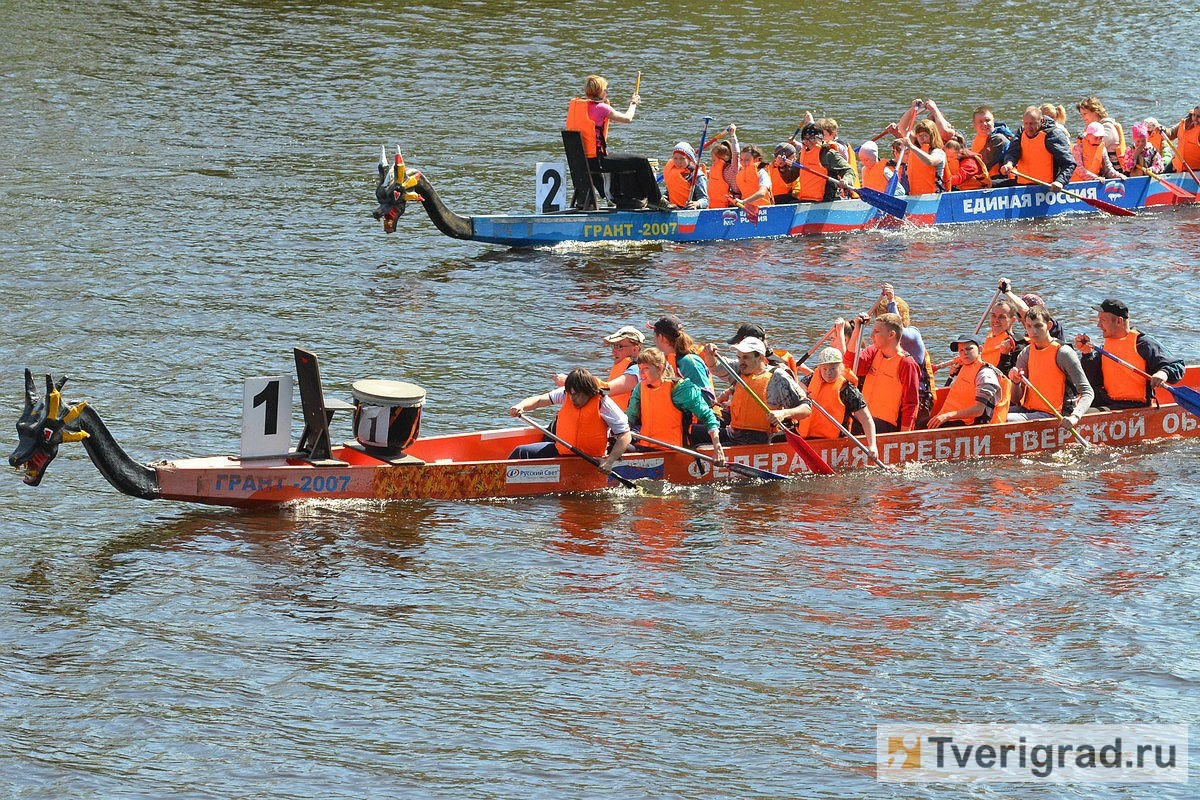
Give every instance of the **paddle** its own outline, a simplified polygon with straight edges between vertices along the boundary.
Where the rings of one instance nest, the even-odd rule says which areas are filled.
[[[728,460],[724,466],[731,471],[753,478],[777,480],[789,480],[788,476]],[[716,465],[716,459],[712,456],[645,436],[634,431],[633,436],[638,439],[659,447],[693,457],[706,462]]]
[[[1157,181],[1174,196],[1182,200],[1195,202],[1197,195],[1188,191],[1182,187],[1163,178],[1159,174],[1146,170],[1145,174]]]
[[[1166,389],[1172,396],[1178,404],[1193,415],[1200,417],[1200,392],[1185,386],[1172,386],[1165,383],[1162,388]],[[1150,374],[1101,347],[1093,344],[1092,347],[1100,353],[1148,380],[1153,379]]]
[[[616,473],[615,471],[604,473],[599,460],[592,456],[583,452],[522,413],[517,417],[530,426],[538,430],[554,441],[566,447],[575,454],[594,466],[603,473],[629,488],[638,489],[637,485],[632,481]]]
[[[986,308],[975,330],[975,334],[979,334],[989,317],[990,313],[1001,293],[1000,289],[997,289],[995,293]]]
[[[1060,422],[1064,421],[1064,417],[1032,383],[1028,379],[1025,375],[1021,375],[1021,381],[1027,389],[1031,390],[1042,400],[1045,405]],[[1078,442],[1086,448],[1091,449],[1093,446],[1088,440],[1084,438],[1074,426],[1069,426],[1069,431]]]
[[[1200,185],[1200,179],[1189,164],[1180,153],[1178,145],[1167,138],[1164,130],[1164,138],[1171,146],[1175,154],[1175,157],[1179,159],[1180,163],[1192,178],[1195,181]],[[1177,139],[1179,134],[1181,130],[1177,130]]]
[[[693,166],[693,172],[689,187],[687,200],[690,202],[696,186],[700,172],[700,154],[702,154],[706,145],[707,133],[712,117],[707,115],[703,117],[704,124],[700,141],[700,147],[697,153],[697,157],[696,162]]]
[[[1096,208],[1109,214],[1117,216],[1138,216],[1135,212],[1096,198],[1091,198],[1077,192],[1064,188],[1059,191],[1067,195],[1083,201]],[[1047,188],[1053,188],[1051,184],[1012,169],[1012,174],[1029,181]]]
[[[634,94],[636,95],[640,93],[640,85],[642,77],[641,71],[639,71],[636,78],[635,83],[635,87]]]
[[[836,334],[837,326],[835,325],[807,352],[801,358],[796,361],[797,368],[806,361],[826,342]]]
[[[797,434],[784,426],[776,424],[780,427],[786,439],[793,449],[801,458],[812,472],[819,474],[834,474],[834,470],[807,441]],[[769,419],[774,420],[771,410],[759,395],[752,390],[739,373],[720,353],[714,353],[717,359],[742,387],[768,415]]]
[[[907,202],[883,192],[865,187],[856,188],[819,170],[813,168],[796,161],[787,161],[788,165],[803,170],[810,171],[838,187],[858,195],[864,202],[900,220],[904,220],[907,209]]]
[[[757,225],[759,220],[759,209],[757,205],[753,204],[746,204],[740,198],[735,200],[736,207],[742,210],[746,213],[747,218],[753,225]]]
[[[879,467],[886,470],[893,469],[885,463],[868,447],[828,411],[814,400],[811,400],[810,405],[821,413],[831,422],[861,450]]]

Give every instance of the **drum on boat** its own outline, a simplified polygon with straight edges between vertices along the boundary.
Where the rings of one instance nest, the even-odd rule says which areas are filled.
[[[423,388],[415,384],[401,381],[368,379],[354,382],[352,388],[355,405],[353,424],[357,441],[370,450],[381,450],[391,454],[401,452],[418,437],[421,412],[426,393]]]

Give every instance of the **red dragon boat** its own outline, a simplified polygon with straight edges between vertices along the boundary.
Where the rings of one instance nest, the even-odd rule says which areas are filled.
[[[25,371],[25,409],[17,424],[19,441],[9,463],[25,472],[24,483],[39,486],[62,442],[81,441],[98,470],[117,490],[135,497],[238,507],[274,506],[298,501],[335,499],[410,500],[431,499],[460,500],[601,491],[614,486],[612,479],[581,458],[571,456],[547,459],[508,460],[514,446],[540,440],[541,434],[530,428],[511,428],[424,437],[419,436],[420,409],[404,398],[386,416],[397,421],[385,439],[401,447],[372,447],[357,440],[331,447],[329,425],[336,410],[354,408],[357,422],[368,404],[359,399],[353,406],[324,398],[315,355],[297,349],[295,353],[305,427],[297,449],[276,457],[247,459],[227,454],[140,464],[120,447],[97,412],[85,403],[67,403],[60,393],[66,379],[46,376],[46,392],[40,396],[30,370]],[[1024,455],[1070,446],[1072,438],[1054,419],[879,435],[879,454],[886,465]],[[1089,413],[1076,428],[1094,444],[1120,446],[1158,439],[1200,436],[1200,420],[1175,402],[1169,390],[1159,389],[1157,407]],[[747,480],[743,476],[693,457],[670,451],[628,454],[615,470],[627,480],[652,479],[685,485]],[[799,478],[810,471],[788,443],[726,448],[730,462]],[[871,462],[850,440],[811,440],[812,447],[838,472],[872,467]],[[1200,366],[1188,366],[1183,385],[1200,387]]]

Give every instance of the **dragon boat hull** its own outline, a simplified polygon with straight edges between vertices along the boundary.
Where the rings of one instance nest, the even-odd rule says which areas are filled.
[[[424,499],[462,500],[601,491],[617,484],[578,457],[508,461],[507,456],[516,445],[538,440],[538,432],[522,428],[420,438],[405,452],[424,463],[388,464],[351,447],[334,448],[332,457],[346,462],[345,466],[316,466],[298,458],[246,463],[227,456],[187,459],[155,465],[162,499],[241,507],[266,506],[315,499],[417,500]],[[998,456],[1020,456],[1069,446],[1072,436],[1050,420],[879,435],[878,445],[882,461],[893,466],[911,462],[952,461]],[[1161,407],[1103,412],[1086,415],[1078,428],[1083,435],[1099,445],[1123,446],[1156,439],[1200,436],[1200,420],[1172,402],[1164,391]],[[624,478],[661,480],[681,486],[746,480],[726,470],[682,454],[655,452],[629,454],[616,469]],[[729,460],[794,477],[808,472],[802,460],[786,442],[767,445],[726,448]],[[845,438],[810,442],[823,458],[838,472],[871,467],[865,455]],[[1200,367],[1189,367],[1188,383],[1200,384]]]
[[[568,242],[705,242],[853,232],[899,227],[901,221],[858,199],[763,207],[754,222],[744,211],[735,208],[667,211],[570,211],[547,214],[511,214],[460,216],[448,210],[423,174],[409,170],[409,199],[419,199],[440,231],[456,238],[514,247],[548,246]],[[1070,213],[1103,214],[1081,199],[1036,186],[1015,186],[902,197],[906,207],[905,221],[919,225],[943,225],[1046,218]],[[1176,204],[1180,201],[1160,183],[1145,175],[1121,180],[1070,183],[1070,191],[1132,211]],[[376,192],[382,203],[375,216],[383,218],[395,193],[394,184],[385,184]],[[1173,174],[1169,180],[1191,192],[1200,191],[1200,185],[1187,174]],[[394,231],[395,216],[403,212],[401,204],[384,230]]]

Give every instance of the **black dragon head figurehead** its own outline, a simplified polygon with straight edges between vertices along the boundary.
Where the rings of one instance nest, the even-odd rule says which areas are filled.
[[[50,374],[46,375],[46,397],[38,397],[32,373],[25,369],[25,410],[16,423],[18,445],[8,459],[11,466],[25,471],[24,483],[33,486],[39,485],[48,466],[58,454],[59,445],[63,442],[81,441],[90,435],[74,425],[87,403],[67,405],[62,402],[61,390],[67,379],[64,375],[56,383]]]
[[[414,190],[421,176],[419,171],[406,168],[399,147],[397,147],[394,163],[387,162],[386,146],[381,146],[381,154],[378,169],[379,174],[376,191],[376,198],[379,204],[373,214],[374,219],[383,221],[385,233],[393,233],[396,228],[396,221],[404,212],[407,201],[412,200],[421,201],[422,197]]]

